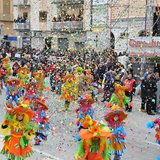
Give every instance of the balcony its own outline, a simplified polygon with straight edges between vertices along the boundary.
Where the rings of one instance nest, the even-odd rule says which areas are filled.
[[[17,6],[21,7],[26,6],[30,6],[30,0],[14,0],[13,2],[13,6],[16,7]]]
[[[0,21],[13,21],[13,14],[6,14],[0,13]]]
[[[84,0],[54,0],[53,3],[58,4],[65,4],[63,3],[68,4],[83,4],[84,2]]]
[[[13,29],[16,30],[30,30],[30,23],[13,23]]]
[[[83,30],[83,22],[81,21],[68,21],[64,22],[51,22],[51,30],[55,31],[68,32],[74,32],[78,30]]]

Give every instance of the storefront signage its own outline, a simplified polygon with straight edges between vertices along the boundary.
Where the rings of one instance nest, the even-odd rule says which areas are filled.
[[[133,55],[142,56],[142,55],[147,56],[160,56],[160,52],[155,52],[157,51],[153,52],[135,52],[137,51],[133,52],[135,51],[131,51],[130,50],[129,55]]]
[[[157,40],[151,39],[148,41],[143,40],[139,40],[129,39],[129,46],[134,47],[160,47],[160,40]]]

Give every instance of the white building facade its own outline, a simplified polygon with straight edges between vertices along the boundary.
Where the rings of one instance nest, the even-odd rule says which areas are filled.
[[[17,47],[20,48],[25,45],[29,45],[33,48],[40,49],[44,49],[46,40],[51,42],[51,48],[55,50],[62,49],[66,50],[67,49],[72,50],[86,48],[106,48],[107,41],[106,34],[106,28],[104,27],[105,21],[107,21],[107,14],[105,7],[99,8],[97,12],[91,12],[91,0],[81,0],[73,2],[68,0],[64,7],[65,0],[46,0],[42,1],[36,0],[13,0],[14,12],[14,19],[17,20],[18,16],[23,18],[24,16],[27,17],[27,22],[15,22],[13,25],[14,30],[16,30],[17,36]],[[75,17],[82,16],[79,20],[66,21],[66,20],[59,21],[59,15],[63,17],[65,13],[72,16],[74,13]],[[96,30],[97,26],[94,26],[96,23],[100,25],[103,24],[102,31]],[[93,0],[92,5],[98,5]],[[53,17],[56,17],[57,20],[53,22]],[[99,4],[102,5],[107,2],[104,2]],[[91,18],[91,13],[93,15]],[[94,9],[97,10],[97,8]],[[101,18],[98,17],[101,16]]]
[[[29,45],[33,48],[39,49],[41,50],[46,47],[52,48],[54,50],[62,49],[63,50],[80,50],[83,48],[92,48],[99,51],[106,49],[109,43],[112,47],[117,53],[122,52],[128,52],[134,54],[133,52],[141,52],[146,50],[152,52],[156,49],[157,51],[157,46],[148,46],[142,44],[139,46],[132,44],[134,40],[139,42],[144,40],[148,43],[152,42],[153,37],[151,33],[152,29],[151,24],[153,25],[153,15],[154,11],[148,15],[146,20],[144,12],[145,12],[144,7],[142,13],[144,13],[136,16],[138,17],[133,17],[136,12],[134,14],[134,8],[129,12],[133,13],[132,17],[128,13],[129,11],[124,6],[123,10],[127,13],[123,17],[118,19],[115,14],[120,15],[118,6],[111,11],[114,13],[110,14],[108,2],[104,0],[99,1],[93,0],[75,0],[77,1],[65,0],[13,0],[14,10],[14,19],[17,20],[18,16],[27,17],[27,22],[14,22],[13,27],[17,32],[17,47],[20,48],[25,45]],[[139,32],[145,29],[146,26],[150,33],[149,37],[139,37]],[[129,6],[128,2],[125,0],[125,3],[119,2],[124,5]],[[67,15],[68,16],[72,17],[70,21],[66,19]],[[111,17],[112,15],[112,20],[113,26],[112,28],[110,23]],[[160,37],[156,37],[155,40],[158,44],[159,38]],[[110,43],[110,39],[109,32],[112,38],[112,42]]]

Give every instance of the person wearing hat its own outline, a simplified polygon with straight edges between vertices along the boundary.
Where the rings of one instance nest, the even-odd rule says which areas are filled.
[[[95,101],[92,97],[92,95],[90,94],[85,94],[78,99],[78,103],[80,104],[80,107],[76,109],[77,118],[77,122],[76,123],[79,128],[78,127],[79,131],[83,128],[84,128],[83,126],[83,122],[85,119],[85,117],[89,115],[92,119],[93,117],[94,112],[92,106],[92,105]]]
[[[45,83],[44,78],[45,80],[45,74],[43,70],[41,69],[37,71],[34,71],[33,74],[33,78],[36,80],[38,88],[38,92],[41,96],[42,94],[42,92],[45,88]]]
[[[35,139],[35,145],[41,145],[39,144],[43,141],[46,141],[48,136],[47,130],[48,131],[50,129],[50,125],[48,116],[46,114],[46,110],[47,112],[48,108],[45,104],[44,102],[46,101],[43,99],[42,99],[40,100],[35,101],[33,111],[34,109],[34,116],[33,121],[37,123],[38,125],[38,129],[36,131],[34,141]]]
[[[113,136],[110,138],[111,148],[113,148],[114,160],[120,160],[122,155],[125,148],[125,140],[126,132],[124,130],[124,126],[123,128],[122,121],[123,121],[127,118],[127,114],[124,112],[122,108],[116,105],[113,105],[111,109],[106,113],[105,114],[104,119],[107,123],[108,121],[108,126],[112,128],[113,130]]]
[[[80,67],[76,67],[75,71],[75,75],[76,81],[75,82],[76,88],[76,92],[75,99],[78,99],[79,95],[82,95],[83,93],[83,83],[82,85],[83,81],[83,68],[79,66]]]
[[[20,64],[17,62],[19,61],[15,61],[15,62],[12,66],[13,73],[11,74],[14,76],[18,75],[17,74],[18,69],[20,68]]]
[[[74,75],[73,75],[69,73],[67,73],[64,78],[63,81],[64,82],[61,89],[61,98],[64,99],[65,99],[65,103],[64,105],[65,111],[68,111],[69,110],[70,102],[74,100],[75,98],[76,89],[75,84],[75,80],[76,80]]]
[[[153,127],[156,132],[155,136],[156,140],[156,141],[160,146],[160,117],[156,118],[154,120],[147,122],[146,127],[146,128],[151,129],[153,129]],[[157,160],[160,160],[160,156],[159,157],[158,155]]]
[[[87,90],[88,90],[92,87],[90,86],[94,79],[93,78],[92,73],[91,75],[91,70],[90,69],[86,69],[84,73],[84,77],[83,80],[85,84]]]
[[[5,83],[5,77],[6,73],[5,69],[1,63],[0,66],[0,88],[1,92],[0,93],[2,93],[2,90]]]
[[[19,79],[15,78],[11,78],[7,81],[6,90],[6,104],[8,109],[13,107],[13,100],[18,106],[19,100],[20,96],[21,98],[22,91],[21,87],[19,85],[20,82]]]
[[[34,114],[33,111],[21,103],[21,106],[18,106],[12,109],[8,110],[8,112],[6,113],[4,121],[2,122],[0,130],[1,130],[3,135],[5,136],[4,138],[3,149],[1,150],[1,154],[6,155],[8,159],[9,160],[14,160],[16,159],[23,160],[28,157],[30,157],[33,153],[30,142],[31,137],[33,136],[37,127],[35,123],[31,123],[30,121],[33,117]]]
[[[87,116],[83,124],[85,128],[89,128],[87,129],[81,129],[79,133],[80,136],[82,140],[80,141],[78,149],[74,157],[75,160],[110,160],[110,146],[107,140],[112,136],[112,131],[104,124],[94,120],[89,116]]]
[[[129,103],[129,99],[125,94],[125,90],[126,92],[127,87],[117,83],[115,83],[114,87],[115,91],[114,92],[111,96],[109,103],[112,105],[118,105],[120,107],[124,108],[127,103]]]
[[[22,87],[24,87],[24,85],[28,82],[29,78],[30,69],[25,65],[25,66],[18,69],[17,74],[18,79],[19,77],[20,83],[19,85]]]
[[[6,74],[5,79],[8,80],[9,76],[13,75],[12,74],[12,70],[9,57],[6,57],[2,59],[3,66],[5,67]]]

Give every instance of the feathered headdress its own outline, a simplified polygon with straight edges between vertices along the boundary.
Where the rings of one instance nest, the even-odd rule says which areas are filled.
[[[84,119],[83,127],[85,128],[89,128],[87,129],[81,129],[79,133],[80,137],[83,139],[89,139],[95,137],[110,137],[112,136],[112,132],[110,128],[106,127],[106,125],[104,123],[93,120],[90,116],[86,116],[85,121]]]

